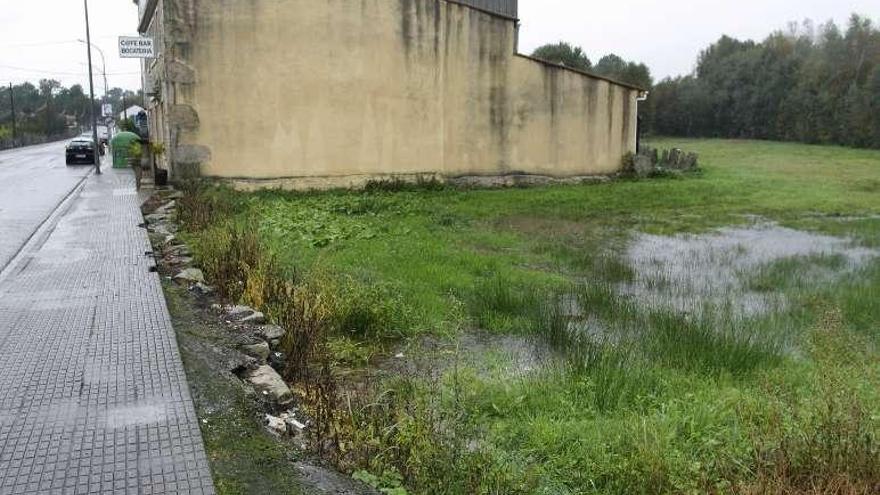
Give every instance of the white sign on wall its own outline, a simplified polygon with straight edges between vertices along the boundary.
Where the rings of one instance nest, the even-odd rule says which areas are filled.
[[[155,58],[155,54],[154,39],[147,37],[119,37],[119,49],[121,58]]]
[[[102,107],[102,116],[105,117],[109,117],[113,115],[113,113],[112,104],[103,104]]]

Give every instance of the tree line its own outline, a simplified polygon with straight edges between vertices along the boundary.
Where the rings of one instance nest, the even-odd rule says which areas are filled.
[[[538,48],[532,53],[533,57],[577,70],[599,75],[647,89],[652,87],[653,81],[650,70],[645,64],[626,60],[615,54],[608,54],[600,58],[595,65],[581,48],[563,41],[556,43],[545,45]]]
[[[64,87],[55,79],[42,79],[35,85],[29,82],[11,86],[11,96],[9,86],[0,87],[0,149],[12,147],[13,121],[13,105],[14,103],[16,139],[18,145],[35,144],[65,138],[78,133],[90,126],[90,99],[80,84]],[[95,114],[101,116],[101,102],[111,103],[115,113],[122,112],[124,102],[127,106],[142,102],[141,94],[119,88],[110,89],[106,96],[95,103]]]
[[[785,32],[775,32],[762,42],[742,41],[725,36],[702,52],[693,75],[664,80],[656,85],[651,96],[653,111],[652,130],[658,134],[701,137],[753,138],[880,148],[880,32],[869,19],[853,15],[844,31],[831,21],[816,27],[810,22],[792,26]]]
[[[786,30],[773,33],[761,42],[744,41],[724,36],[701,52],[692,74],[663,80],[654,85],[646,66],[633,62],[591,65],[582,49],[565,43],[547,45],[536,50],[534,56],[638,85],[652,91],[648,100],[639,106],[643,132],[671,136],[763,139],[880,148],[880,30],[867,18],[853,14],[844,30],[832,22],[816,25],[810,21],[792,25]]]

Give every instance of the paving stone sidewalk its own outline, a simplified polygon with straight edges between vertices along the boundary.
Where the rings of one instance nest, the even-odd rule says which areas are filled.
[[[137,226],[143,222],[131,172],[106,169],[103,175],[87,178],[84,188],[42,244],[29,248],[0,282],[0,494],[168,493],[209,494],[214,492],[198,424],[157,272],[150,272],[153,263],[146,231]]]

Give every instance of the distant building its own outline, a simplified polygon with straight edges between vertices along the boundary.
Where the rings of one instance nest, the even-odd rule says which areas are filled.
[[[446,177],[476,175],[535,174],[562,177],[612,173],[621,169],[623,155],[636,149],[637,87],[526,57],[517,53],[518,21],[517,0],[255,0],[219,3],[193,0],[139,0],[141,32],[154,36],[160,56],[144,63],[144,77],[153,138],[165,142],[167,164],[173,176],[196,175],[225,178],[245,187],[276,186],[299,188],[357,186],[371,179],[435,174]]]
[[[142,107],[137,105],[133,105],[125,109],[124,111],[119,113],[118,118],[120,121],[128,118],[132,119],[136,116],[141,112],[146,110]]]

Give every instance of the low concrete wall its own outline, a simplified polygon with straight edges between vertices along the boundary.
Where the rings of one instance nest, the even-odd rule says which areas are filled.
[[[517,24],[509,19],[443,0],[267,0],[198,2],[194,0],[164,0],[188,15],[165,21],[185,43],[172,44],[164,71],[177,62],[182,73],[169,78],[173,106],[185,106],[187,126],[169,125],[179,131],[172,136],[171,161],[189,168],[195,161],[204,176],[310,183],[318,187],[345,186],[365,178],[401,175],[437,174],[448,177],[471,175],[536,174],[560,177],[611,173],[620,169],[623,155],[635,150],[636,89],[514,54]]]

